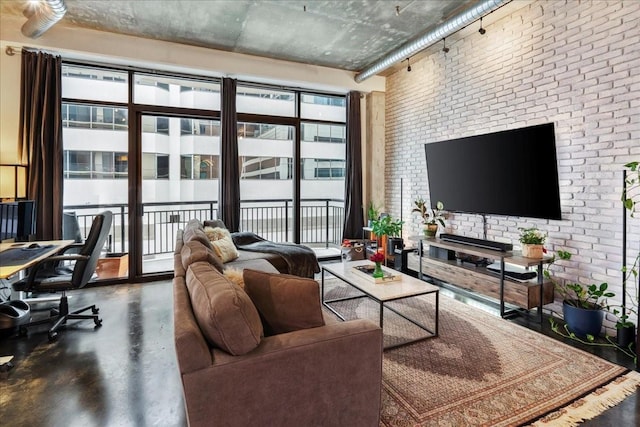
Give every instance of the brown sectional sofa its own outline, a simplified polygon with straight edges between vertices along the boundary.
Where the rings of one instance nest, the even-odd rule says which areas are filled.
[[[378,426],[380,417],[382,350],[382,331],[375,323],[365,320],[339,322],[325,318],[325,325],[265,337],[261,318],[245,291],[227,279],[219,270],[224,267],[201,239],[200,233],[187,232],[178,232],[175,255],[174,296],[174,337],[189,426]],[[244,261],[243,268],[277,273],[277,269],[263,257]],[[198,227],[196,222],[187,226]]]

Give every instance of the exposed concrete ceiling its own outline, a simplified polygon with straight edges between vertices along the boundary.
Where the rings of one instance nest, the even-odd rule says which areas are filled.
[[[353,71],[359,71],[407,41],[426,32],[457,13],[476,4],[477,0],[345,0],[322,1],[318,0],[163,0],[156,1],[144,0],[65,0],[67,13],[57,25],[73,26],[247,54]],[[3,1],[0,7],[0,13],[23,16],[26,1]]]

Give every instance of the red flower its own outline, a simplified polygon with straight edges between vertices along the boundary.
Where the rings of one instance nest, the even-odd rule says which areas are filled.
[[[383,262],[384,260],[384,254],[380,252],[377,252],[371,256],[370,259],[371,261],[376,262]]]

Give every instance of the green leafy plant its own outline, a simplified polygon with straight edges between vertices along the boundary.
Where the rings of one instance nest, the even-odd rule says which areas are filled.
[[[398,237],[402,230],[402,226],[404,222],[400,220],[395,220],[390,216],[386,216],[372,221],[372,232],[377,236],[381,236],[385,235],[389,237]]]
[[[444,221],[445,217],[444,206],[440,200],[436,204],[436,208],[429,208],[428,203],[424,199],[420,197],[414,201],[414,207],[411,211],[417,213],[422,217],[424,224],[434,224],[438,223],[444,227],[446,226]]]
[[[368,205],[367,212],[367,218],[372,221],[378,219],[379,215],[379,208],[374,205],[373,201],[370,201]]]
[[[550,261],[543,272],[544,277],[548,280],[552,282],[558,294],[562,297],[564,302],[575,307],[587,309],[606,309],[609,307],[606,299],[614,297],[615,293],[608,291],[608,283],[585,285],[577,283],[560,283],[555,280],[551,274],[550,269],[551,265],[558,259],[565,260],[571,260],[571,253],[563,250],[558,250],[557,255],[553,255]]]
[[[523,244],[527,244],[542,245],[545,243],[547,235],[535,227],[525,228],[519,227],[520,233],[519,241]]]
[[[594,284],[586,286],[575,283],[560,284],[551,274],[550,267],[558,260],[570,260],[572,255],[568,251],[558,250],[552,257],[550,263],[547,264],[543,274],[546,279],[552,282],[557,291],[567,303],[575,307],[588,308],[594,309],[599,308],[606,310],[611,311],[612,306],[607,305],[606,298],[610,298],[615,295],[608,290],[608,286],[605,282],[598,286]],[[554,332],[566,338],[591,346],[615,348],[619,350],[636,361],[636,356],[631,344],[627,347],[621,347],[609,336],[605,336],[604,341],[599,341],[592,335],[587,335],[584,337],[580,337],[570,330],[566,324],[561,326],[552,316],[549,320],[551,328]]]
[[[625,164],[625,167],[630,170],[625,179],[626,183],[626,187],[622,193],[621,200],[625,208],[630,212],[630,216],[634,218],[637,213],[637,208],[640,204],[640,162],[636,161]],[[626,297],[633,304],[623,306],[622,304],[610,306],[608,307],[609,311],[617,317],[616,327],[618,330],[623,328],[636,326],[630,319],[629,313],[633,313],[637,319],[638,315],[638,305],[640,301],[640,297],[637,287],[634,287],[635,294],[626,289]],[[632,281],[637,284],[639,271],[640,257],[640,250],[636,255],[634,262],[631,266],[624,265],[622,269],[624,283],[628,283]]]

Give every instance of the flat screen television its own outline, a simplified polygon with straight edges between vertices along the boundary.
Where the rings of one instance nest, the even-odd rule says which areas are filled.
[[[431,206],[442,200],[446,211],[560,220],[561,216],[554,123],[540,125],[425,144],[425,149]]]

